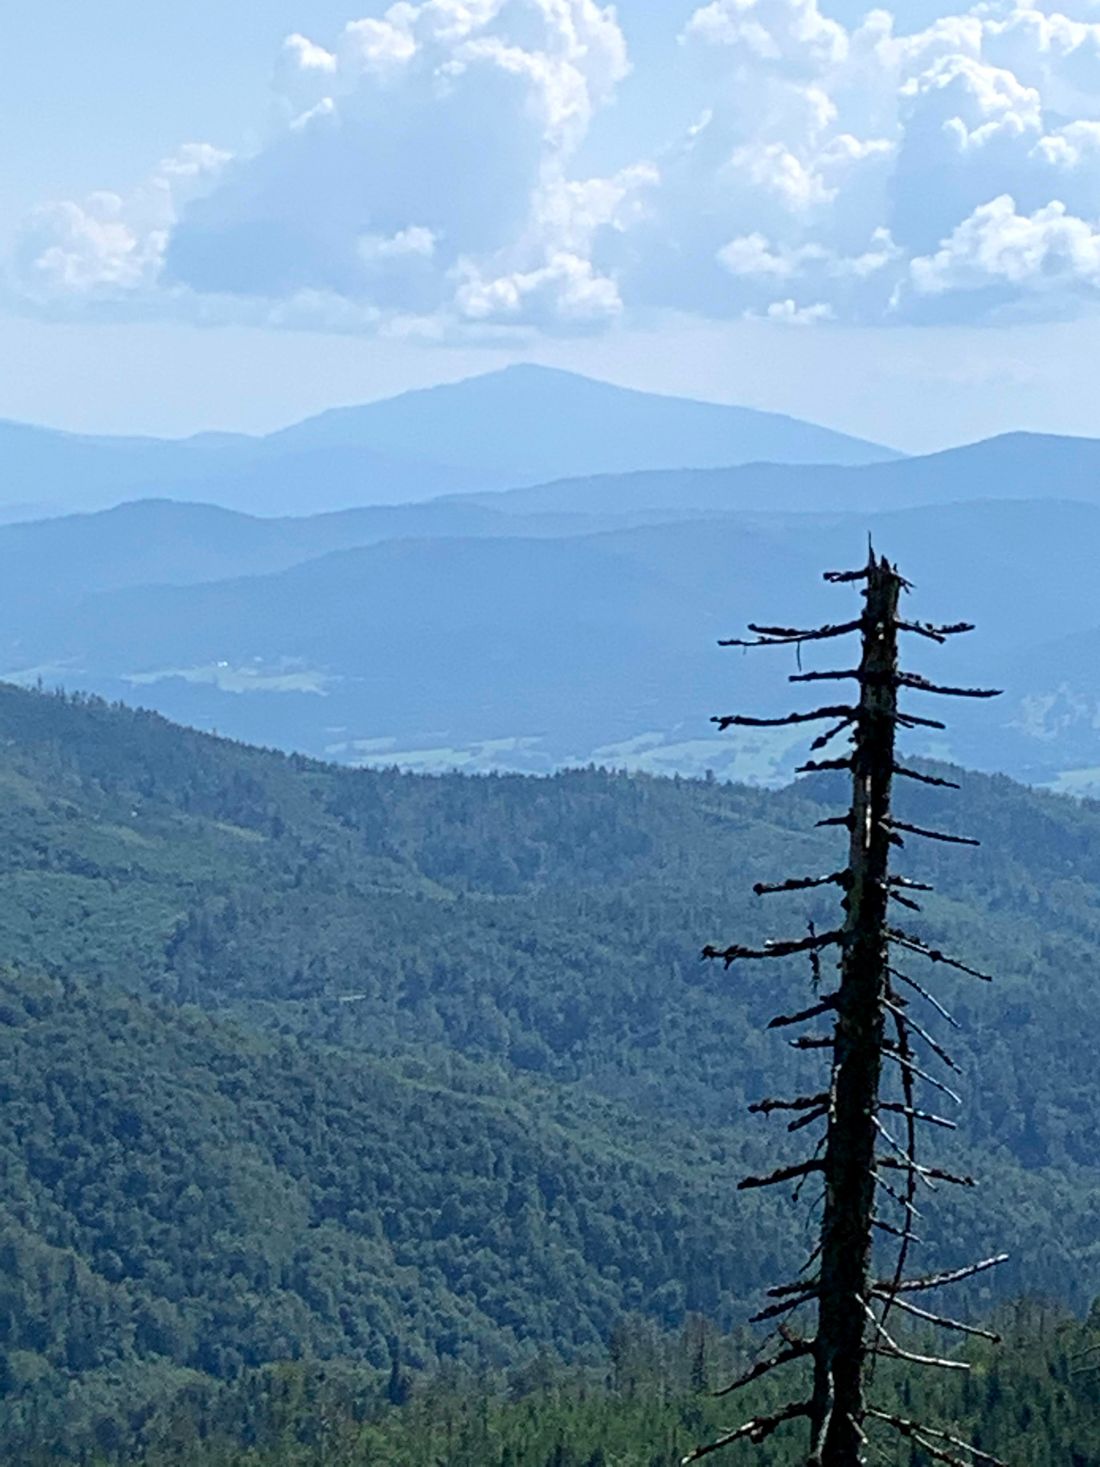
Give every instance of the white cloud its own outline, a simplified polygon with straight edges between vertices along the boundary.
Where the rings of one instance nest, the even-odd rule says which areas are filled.
[[[183,207],[214,181],[230,156],[205,144],[188,144],[160,164],[145,186],[128,198],[101,190],[83,200],[42,205],[23,223],[11,269],[19,289],[34,302],[46,306],[74,300],[106,298],[149,291],[159,278],[169,237]]]
[[[553,256],[544,266],[525,272],[518,271],[488,279],[481,277],[469,267],[470,272],[457,291],[456,303],[462,317],[470,322],[505,324],[522,319],[532,319],[551,330],[560,325],[600,325],[621,314],[622,305],[615,282],[595,271],[590,261],[564,251]]]
[[[1100,134],[1092,115],[1100,109],[1100,22],[1067,17],[1052,3],[1041,9],[1023,0],[991,0],[911,34],[900,34],[888,11],[872,12],[860,26],[844,31],[822,13],[816,0],[717,0],[698,9],[682,35],[688,63],[695,54],[712,93],[702,119],[684,146],[659,160],[664,177],[639,269],[621,285],[627,308],[638,298],[714,315],[759,314],[795,318],[801,307],[769,298],[769,284],[781,278],[792,287],[792,298],[824,303],[838,319],[893,321],[921,311],[916,281],[938,280],[943,313],[974,317],[1023,296],[1041,298],[1060,311],[1087,283],[1087,271],[1055,267],[1058,209],[1091,232],[1100,213]],[[983,209],[1009,195],[1049,241],[1043,270],[1000,271],[997,299],[962,283],[964,271],[926,264],[964,247],[983,226]]]
[[[819,258],[822,253],[820,246],[809,245],[796,249],[782,248],[774,249],[766,237],[759,233],[737,237],[725,245],[718,252],[719,261],[732,275],[781,279],[786,279],[800,272],[808,258]]]
[[[487,321],[587,324],[622,310],[615,278],[597,259],[601,234],[620,235],[637,212],[654,170],[635,164],[608,178],[573,177],[569,166],[598,109],[608,103],[627,70],[626,45],[612,10],[589,0],[398,0],[379,17],[351,21],[330,47],[297,33],[285,42],[275,73],[284,122],[255,154],[229,160],[220,154],[206,189],[184,188],[183,163],[167,164],[135,199],[51,206],[26,223],[16,264],[17,281],[35,300],[141,299],[205,315],[263,316],[284,323],[316,310],[320,325],[424,330]]]
[[[680,44],[666,62],[681,68],[698,102],[697,124],[655,158],[639,158],[620,134],[620,158],[595,178],[581,168],[582,148],[630,67],[615,10],[594,0],[401,0],[321,41],[297,33],[287,38],[275,68],[279,120],[262,146],[246,157],[192,147],[164,163],[131,198],[106,193],[44,207],[25,222],[9,274],[25,298],[56,311],[87,305],[393,334],[432,339],[516,330],[583,331],[663,308],[718,318],[760,317],[793,322],[922,320],[933,300],[941,317],[972,318],[1027,302],[1061,313],[1096,287],[1092,262],[1100,219],[1100,0],[984,0],[909,34],[881,8],[850,28],[825,15],[818,0],[714,0],[686,9]],[[634,84],[662,86],[659,73]]]
[[[834,311],[830,305],[820,302],[803,306],[798,305],[792,298],[770,302],[764,314],[767,319],[789,325],[807,326],[834,319]]]
[[[815,0],[713,0],[696,11],[687,25],[685,37],[734,50],[744,62],[776,64],[788,72],[793,69],[815,74],[823,67],[841,62],[847,54],[848,35],[840,24],[822,15]]]
[[[1100,288],[1100,228],[1069,214],[1061,202],[1054,202],[1028,216],[1020,214],[1012,197],[1004,195],[982,206],[956,228],[934,255],[913,259],[911,266],[912,285],[920,295],[940,295],[953,290],[973,291],[993,288],[1034,289],[1048,291],[1080,286],[1092,289]]]

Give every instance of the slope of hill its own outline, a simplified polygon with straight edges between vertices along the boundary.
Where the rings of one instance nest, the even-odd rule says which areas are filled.
[[[141,713],[0,688],[0,936],[3,1060],[0,1351],[11,1426],[48,1421],[79,1437],[98,1412],[126,1418],[198,1377],[232,1378],[241,1367],[304,1354],[387,1363],[396,1335],[413,1363],[453,1355],[504,1362],[545,1346],[582,1356],[630,1309],[675,1326],[688,1308],[733,1319],[799,1245],[783,1201],[736,1194],[733,1177],[786,1153],[776,1131],[744,1115],[757,1092],[804,1082],[812,1062],[762,1031],[779,983],[796,996],[810,978],[795,965],[766,986],[698,965],[701,940],[765,931],[748,891],[759,875],[827,867],[837,836],[813,828],[837,791],[824,782],[778,793],[585,772],[550,779],[439,780],[335,769],[210,739]],[[921,931],[998,969],[998,985],[975,995],[964,978],[941,986],[959,1020],[969,1108],[953,1159],[988,1179],[981,1197],[936,1202],[945,1262],[1008,1241],[1015,1257],[995,1287],[1067,1295],[1079,1306],[1100,1287],[1093,1215],[1097,1078],[1087,1045],[1092,964],[1100,936],[1100,810],[968,775],[960,798],[918,791],[908,813],[984,837],[980,853],[911,852],[909,872],[942,884]],[[796,904],[783,915],[796,929],[821,903]]]
[[[464,499],[447,497],[420,503],[372,506],[304,517],[253,516],[207,504],[161,499],[132,500],[108,510],[0,525],[0,613],[10,619],[16,615],[41,615],[88,592],[157,584],[182,585],[277,572],[327,553],[402,538],[459,538],[516,535],[518,525],[526,537],[557,538],[679,518],[683,513],[675,509],[616,514],[508,514]]]
[[[363,444],[354,449],[320,448],[312,453],[272,451],[264,440],[232,435],[204,435],[188,440],[101,437],[71,434],[20,423],[0,422],[0,509],[24,518],[111,506],[122,501],[153,496],[202,501],[264,513],[307,513],[366,503],[389,503],[500,486],[507,482],[489,474],[440,464],[422,452],[406,457],[382,454]]]
[[[714,644],[752,618],[784,622],[833,618],[840,593],[821,585],[820,568],[860,556],[868,529],[918,583],[921,610],[932,617],[972,616],[980,630],[972,645],[931,655],[940,676],[975,665],[1008,692],[994,710],[960,710],[946,738],[925,743],[925,750],[1041,782],[1100,763],[1088,745],[1088,720],[1097,701],[1085,665],[1064,696],[1084,699],[1078,737],[1062,742],[1058,724],[1035,715],[1064,684],[1032,649],[1064,634],[1100,625],[1092,552],[1100,537],[1100,507],[1058,502],[988,501],[878,515],[732,515],[573,537],[502,538],[500,528],[526,523],[477,508],[464,523],[479,536],[394,540],[307,559],[327,543],[432,521],[440,505],[271,524],[183,506],[138,506],[101,517],[0,530],[0,672],[142,700],[181,720],[258,742],[356,761],[541,771],[594,759],[642,768],[772,779],[793,767],[792,744],[758,735],[714,737],[708,718],[727,704],[775,712],[783,695],[776,659],[720,652]],[[138,577],[209,578],[234,562],[254,574],[196,585],[133,586]],[[1045,588],[1021,621],[1018,587],[1037,579]]]
[[[1100,504],[1100,440],[1025,433],[1013,433],[929,455],[847,465],[826,461],[806,466],[780,462],[733,463],[717,468],[608,473],[520,487],[501,493],[463,496],[464,500],[511,513],[616,513],[673,506],[698,512],[804,512],[853,511],[880,513],[894,509],[979,500],[1055,499]]]
[[[353,1056],[290,1038],[260,1039],[197,1014],[71,983],[0,975],[5,1116],[0,1147],[5,1178],[0,1234],[5,1279],[0,1304],[0,1356],[11,1415],[0,1432],[0,1450],[10,1450],[21,1404],[37,1406],[36,1445],[49,1438],[51,1402],[75,1445],[90,1424],[74,1404],[113,1393],[123,1422],[145,1398],[160,1402],[197,1378],[233,1379],[242,1369],[277,1360],[348,1358],[385,1368],[397,1341],[409,1366],[446,1356],[498,1362],[520,1359],[535,1339],[573,1355],[594,1351],[628,1309],[675,1320],[688,1297],[728,1320],[743,1278],[736,1230],[721,1203],[737,1179],[729,1149],[666,1125],[644,1137],[611,1108],[475,1070]]]

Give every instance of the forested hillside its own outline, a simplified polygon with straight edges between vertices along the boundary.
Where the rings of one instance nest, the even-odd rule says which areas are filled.
[[[57,1452],[141,1423],[148,1404],[294,1358],[358,1361],[387,1375],[396,1352],[410,1369],[457,1359],[472,1367],[516,1366],[544,1349],[581,1362],[601,1360],[619,1319],[637,1313],[673,1330],[695,1311],[724,1327],[738,1323],[798,1240],[783,1202],[737,1196],[735,1178],[783,1149],[781,1129],[745,1115],[746,1102],[815,1065],[760,1031],[780,985],[794,997],[810,983],[809,971],[725,976],[697,959],[705,940],[766,934],[768,913],[749,893],[755,879],[833,866],[837,834],[812,829],[840,792],[824,780],[779,792],[579,770],[550,780],[429,778],[332,768],[211,739],[129,710],[0,688],[0,903],[3,1246],[0,1327],[9,1439],[50,1440]],[[923,821],[982,836],[981,851],[913,850],[908,872],[941,885],[919,929],[998,972],[996,987],[975,995],[967,978],[939,985],[958,1018],[968,1104],[954,1153],[987,1181],[980,1199],[936,1199],[937,1264],[1004,1242],[1014,1253],[997,1289],[1046,1293],[1082,1309],[1100,1292],[1094,1130],[1100,1087],[1087,1045],[1100,925],[1100,808],[1027,792],[1004,779],[964,775],[962,795],[917,794],[911,809]],[[970,1302],[985,1312],[996,1302],[983,1283]]]
[[[640,1316],[619,1321],[601,1359],[588,1366],[565,1366],[543,1353],[510,1370],[474,1370],[453,1363],[416,1377],[398,1359],[384,1372],[348,1363],[291,1362],[244,1372],[234,1380],[199,1379],[126,1425],[104,1416],[86,1460],[96,1467],[141,1463],[146,1467],[424,1467],[425,1462],[454,1467],[678,1467],[685,1452],[729,1420],[729,1401],[707,1398],[746,1366],[752,1344],[744,1331],[725,1336],[695,1317],[677,1331],[662,1331]],[[1100,1395],[1096,1388],[1100,1316],[1078,1322],[1050,1304],[1030,1301],[1000,1309],[992,1321],[1002,1333],[1002,1343],[963,1350],[972,1373],[939,1372],[916,1383],[884,1365],[876,1382],[875,1403],[886,1411],[932,1413],[965,1439],[1024,1467],[1093,1467],[1100,1458]],[[889,1467],[925,1467],[926,1462],[889,1428],[877,1422],[870,1425],[873,1460]],[[804,1458],[797,1432],[776,1435],[756,1458],[744,1449],[736,1460],[759,1460],[769,1467],[802,1467]],[[46,1467],[59,1459],[52,1441],[21,1459],[21,1467]],[[757,1385],[748,1392],[747,1411],[775,1409],[775,1393]]]

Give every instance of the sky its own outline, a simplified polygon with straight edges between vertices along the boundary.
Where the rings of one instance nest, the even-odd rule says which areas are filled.
[[[908,449],[928,449],[1014,428],[1096,434],[1094,371],[1100,338],[1100,0],[908,0],[896,15],[840,0],[626,0],[613,9],[589,0],[256,0],[248,6],[160,0],[38,0],[7,15],[0,61],[0,415],[86,431],[181,434],[215,427],[263,431],[318,410],[529,359],[644,387],[787,411]]]

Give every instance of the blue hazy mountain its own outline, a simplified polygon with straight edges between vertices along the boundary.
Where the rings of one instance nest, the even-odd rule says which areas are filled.
[[[435,457],[526,483],[593,473],[619,473],[648,468],[711,468],[762,461],[796,464],[860,464],[897,459],[895,451],[784,415],[635,391],[560,370],[521,364],[454,384],[413,391],[379,403],[329,411],[276,435],[268,441],[295,448],[372,446],[376,451],[411,456],[429,444]]]
[[[365,506],[315,515],[252,515],[208,503],[160,498],[133,500],[108,510],[0,526],[0,608],[9,616],[27,600],[39,607],[70,600],[74,594],[156,583],[184,584],[276,572],[327,553],[399,538],[568,537],[669,522],[735,514],[766,515],[832,512],[874,514],[907,508],[987,500],[1004,501],[1002,538],[1034,510],[1010,508],[1010,501],[1052,499],[1100,505],[1100,441],[1016,433],[936,454],[859,467],[758,464],[710,470],[664,470],[582,477],[504,491],[443,496],[421,502]],[[239,440],[219,438],[216,442],[238,453]],[[195,442],[187,451],[201,457],[206,448]]]
[[[303,514],[351,505],[399,502],[500,486],[517,481],[437,463],[425,453],[404,458],[373,451],[367,444],[345,448],[320,445],[306,452],[271,445],[270,440],[239,435],[201,435],[193,439],[175,440],[77,435],[16,423],[0,422],[0,515],[8,519],[102,508],[129,500],[153,497],[206,501],[268,515],[286,512]]]
[[[752,618],[789,624],[836,618],[842,593],[821,584],[821,569],[860,562],[869,532],[917,584],[921,617],[977,620],[980,633],[943,651],[913,646],[913,665],[950,681],[995,680],[1007,689],[999,705],[953,709],[950,733],[928,737],[923,750],[1046,782],[1100,765],[1091,745],[1100,692],[1087,666],[1063,694],[1064,671],[1031,649],[1100,626],[1100,599],[1093,573],[1100,507],[1059,501],[976,502],[873,514],[738,514],[559,536],[453,534],[382,540],[324,553],[316,524],[259,525],[284,543],[256,548],[254,522],[185,506],[154,508],[242,538],[234,552],[223,537],[218,563],[189,543],[190,574],[202,584],[139,585],[100,553],[101,584],[5,613],[0,673],[137,700],[189,723],[259,742],[350,760],[441,767],[544,769],[594,760],[664,771],[713,769],[739,777],[772,778],[788,772],[796,745],[761,736],[715,737],[708,717],[727,710],[786,712],[800,700],[782,681],[795,656],[720,652],[714,644]],[[105,525],[106,517],[0,530],[0,553],[18,538]],[[1072,743],[1058,739],[1058,699],[1085,699]],[[162,581],[172,580],[170,548],[189,544],[178,526],[162,544],[154,565]],[[1021,617],[1021,587],[1044,587]],[[355,524],[354,517],[325,518],[325,534]],[[212,579],[236,554],[241,575]],[[292,551],[297,534],[299,563],[278,566]],[[134,507],[113,517],[122,522],[149,509]]]
[[[129,499],[155,497],[202,501],[259,514],[305,514],[352,507],[423,500],[441,495],[489,490],[575,475],[658,468],[711,467],[764,459],[789,463],[861,464],[897,457],[887,449],[782,415],[645,394],[548,368],[518,367],[358,407],[337,409],[265,437],[209,433],[185,440],[97,437],[0,422],[0,514],[28,516],[105,507]]]
[[[587,476],[517,488],[502,494],[466,496],[469,502],[516,514],[549,513],[625,513],[670,506],[697,511],[724,512],[754,509],[791,511],[856,510],[873,512],[954,501],[1053,498],[1100,504],[1100,440],[1019,432],[927,455],[856,465],[816,464],[811,467],[774,462],[733,465],[715,469],[638,472]]]

